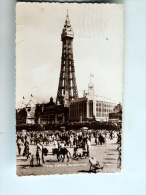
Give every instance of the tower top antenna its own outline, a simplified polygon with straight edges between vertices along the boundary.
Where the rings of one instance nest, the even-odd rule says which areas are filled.
[[[67,11],[67,17],[69,17],[68,12],[68,8]]]

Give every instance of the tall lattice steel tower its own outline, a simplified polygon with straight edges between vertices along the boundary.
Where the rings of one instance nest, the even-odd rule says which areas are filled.
[[[64,27],[61,35],[62,47],[62,51],[61,66],[59,82],[57,95],[56,102],[58,104],[65,105],[63,106],[68,107],[70,101],[78,98],[78,94],[75,75],[75,70],[73,56],[73,43],[74,33],[70,23],[68,12],[67,14]]]

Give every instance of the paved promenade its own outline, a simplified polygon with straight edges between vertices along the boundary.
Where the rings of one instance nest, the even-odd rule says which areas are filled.
[[[58,162],[56,156],[53,156],[52,153],[53,144],[49,144],[51,145],[45,146],[48,150],[48,154],[46,158],[46,164],[40,167],[37,166],[36,158],[34,161],[34,167],[31,167],[28,160],[26,160],[26,157],[20,156],[19,158],[17,149],[16,147],[17,174],[21,176],[24,175],[40,175],[61,174],[71,174],[76,173],[74,174],[85,173],[90,173],[89,168],[90,170],[89,158],[75,159],[71,158],[68,163],[66,157],[64,161],[65,162]],[[90,157],[95,157],[103,167],[103,172],[101,173],[107,173],[120,172],[120,170],[117,166],[118,153],[117,148],[117,142],[116,144],[117,139],[115,138],[112,140],[108,140],[106,144],[100,145],[95,145],[94,140],[92,137],[91,144],[91,148]],[[30,145],[30,148],[34,155],[36,154],[36,145]],[[72,156],[73,153],[73,148],[66,147],[70,152]],[[101,171],[97,172],[100,173]]]

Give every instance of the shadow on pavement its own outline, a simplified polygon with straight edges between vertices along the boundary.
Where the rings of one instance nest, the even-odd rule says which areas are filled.
[[[50,159],[46,160],[46,162],[58,162],[58,160],[55,160]]]
[[[80,170],[77,172],[86,173],[91,173],[91,171],[89,170]]]
[[[110,165],[114,165],[118,163],[108,162],[103,162],[104,165],[108,165],[109,164]]]
[[[17,161],[21,161],[24,162],[29,160],[27,159],[26,159],[20,158],[22,159],[17,159]]]
[[[112,158],[103,158],[106,160],[116,160],[118,159]]]
[[[81,170],[77,172],[84,173],[101,173],[103,171],[97,170],[96,172],[92,170]]]
[[[107,151],[117,151],[117,149],[107,149]],[[106,153],[107,153],[107,152],[106,151]]]

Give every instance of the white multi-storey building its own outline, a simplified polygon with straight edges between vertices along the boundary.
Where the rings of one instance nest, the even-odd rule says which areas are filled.
[[[70,102],[69,111],[69,120],[72,121],[80,121],[80,122],[93,120],[94,119],[97,121],[108,121],[109,117],[109,113],[113,112],[114,107],[116,106],[116,102],[110,99],[103,97],[96,96],[94,93],[94,85],[93,83],[89,83],[88,87],[88,91],[87,94],[84,90],[83,97],[81,98],[79,98]]]

